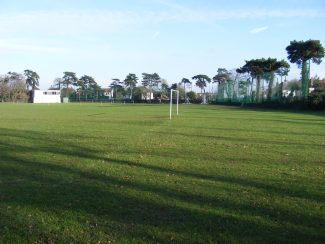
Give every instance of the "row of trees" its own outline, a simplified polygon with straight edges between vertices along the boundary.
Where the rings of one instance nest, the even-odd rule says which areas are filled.
[[[249,103],[262,103],[265,99],[268,103],[272,100],[282,101],[284,97],[283,88],[284,84],[282,79],[287,76],[291,65],[286,60],[278,60],[274,58],[262,59],[253,59],[246,61],[244,65],[236,70],[236,72],[227,70],[223,68],[219,68],[216,75],[211,79],[205,75],[194,76],[192,79],[196,80],[196,84],[205,94],[205,88],[210,82],[218,84],[217,94],[214,99],[221,102],[228,101],[243,101]],[[310,76],[310,61],[316,64],[320,64],[324,55],[324,49],[319,40],[309,40],[307,41],[292,41],[286,49],[288,54],[288,58],[291,63],[296,63],[301,69],[301,88],[299,98],[301,101],[306,102],[308,98],[311,81]],[[277,74],[282,82],[273,84]],[[267,90],[263,88],[262,81],[268,84]]]
[[[96,97],[98,98],[101,88],[92,76],[86,75],[84,75],[79,78],[77,78],[76,74],[73,72],[64,72],[62,78],[55,78],[53,86],[49,89],[57,89],[62,91],[62,95],[65,96],[69,96],[72,94],[78,98],[80,100],[82,96],[85,100],[88,100],[88,98],[94,99]]]
[[[234,71],[229,71],[223,68],[219,68],[216,75],[211,79],[205,75],[194,76],[192,79],[196,80],[196,85],[201,88],[205,95],[205,88],[210,82],[218,84],[217,93],[214,98],[215,101],[222,102],[234,102],[257,103],[276,101],[280,102],[287,101],[286,97],[288,94],[284,92],[284,86],[283,77],[285,77],[285,82],[290,68],[289,62],[282,60],[278,60],[274,58],[253,59],[246,61],[244,65]],[[322,85],[320,84],[317,89],[313,87],[314,91],[310,93],[311,80],[310,77],[310,63],[320,64],[324,55],[324,49],[319,40],[309,40],[307,41],[292,41],[286,48],[288,55],[288,60],[292,63],[297,64],[301,69],[301,80],[300,91],[294,94],[291,90],[290,94],[290,99],[295,95],[295,99],[303,103],[314,102],[315,93],[321,89]],[[280,83],[277,81],[275,85],[275,81],[276,76],[280,77]],[[314,86],[320,83],[315,78]],[[263,87],[265,82],[268,88]]]
[[[136,75],[132,73],[128,74],[124,80],[114,78],[108,88],[101,88],[92,76],[86,75],[81,76],[83,77],[78,78],[74,72],[64,72],[62,78],[56,78],[53,84],[50,89],[57,89],[61,90],[63,96],[68,96],[74,98],[78,100],[83,100],[88,101],[89,99],[93,100],[97,100],[105,94],[110,97],[110,99],[124,98],[133,99],[133,94],[139,79]],[[143,73],[143,78],[142,83],[145,88],[147,93],[151,91],[152,93],[158,85],[160,83],[163,81],[157,73],[151,74]]]
[[[74,72],[64,72],[62,78],[56,78],[53,83],[50,89],[56,89],[61,90],[62,96],[68,96],[73,99],[81,101],[107,99],[107,96],[114,100],[121,99],[119,100],[127,99],[131,101],[147,100],[151,101],[152,98],[159,100],[168,99],[168,95],[171,88],[180,90],[181,98],[185,100],[198,100],[193,92],[186,93],[186,87],[193,84],[202,91],[199,95],[202,102],[210,101],[227,102],[260,103],[274,101],[283,101],[288,95],[288,91],[284,92],[286,88],[286,77],[290,69],[289,63],[284,60],[278,60],[274,58],[262,58],[247,60],[243,66],[234,70],[228,70],[224,68],[219,68],[216,75],[212,78],[203,74],[195,75],[191,79],[183,78],[179,83],[175,83],[170,86],[167,81],[163,79],[156,73],[142,73],[141,82],[139,82],[139,78],[133,73],[128,74],[124,80],[114,78],[108,88],[101,88],[92,76],[84,75],[78,78]],[[320,64],[324,55],[324,49],[319,40],[310,40],[306,41],[292,41],[286,49],[288,54],[288,58],[291,63],[296,63],[301,69],[301,82],[299,86],[299,92],[291,88],[291,97],[295,97],[301,101],[306,102],[310,93],[310,63]],[[26,91],[38,89],[40,76],[35,71],[29,70],[25,70],[23,75],[12,71],[0,77],[0,97],[1,101],[5,101],[26,100]]]
[[[0,75],[0,98],[1,102],[9,102],[7,101],[16,102],[26,102],[29,98],[28,92],[30,87],[33,90],[39,86],[39,77],[37,73],[33,71],[29,70],[25,70],[23,74],[15,72],[9,72],[4,75]]]
[[[233,102],[257,103],[289,100],[285,98],[293,99],[292,97],[305,103],[308,99],[310,92],[311,79],[310,78],[310,62],[320,64],[324,55],[324,49],[319,40],[309,40],[307,41],[292,41],[286,48],[288,55],[288,60],[292,63],[297,64],[301,69],[301,84],[296,87],[292,86],[290,91],[284,89],[289,87],[285,83],[288,74],[290,70],[290,66],[288,62],[284,60],[278,60],[275,58],[267,58],[253,59],[246,61],[243,66],[235,70],[230,71],[224,68],[219,68],[216,75],[211,79],[208,75],[201,74],[191,77],[197,87],[201,90],[202,100],[206,101],[207,95],[211,97],[212,93],[212,99],[221,102]],[[155,92],[158,96],[163,94],[166,89],[158,74],[151,74],[143,73],[142,86],[151,92]],[[172,88],[178,87],[179,90],[183,85],[184,97],[184,101],[186,98],[185,94],[186,85],[193,83],[188,79],[184,77],[179,84],[173,84]],[[210,85],[217,84],[216,95],[213,89],[211,93],[206,94],[206,90]],[[132,81],[132,86],[125,86],[132,89],[136,86],[138,79],[134,74],[130,74],[135,78]],[[122,83],[119,79],[115,79],[111,86],[115,87]],[[299,86],[299,92],[296,90]],[[264,84],[268,84],[266,88]],[[124,82],[128,80],[127,77]]]

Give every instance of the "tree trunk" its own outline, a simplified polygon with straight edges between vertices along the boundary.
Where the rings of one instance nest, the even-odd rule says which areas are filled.
[[[260,97],[261,83],[261,77],[259,76],[257,76],[257,81],[256,96],[256,102],[259,103],[260,101]]]
[[[274,80],[274,75],[272,72],[271,75],[269,82],[268,91],[267,97],[267,101],[271,101],[272,95],[272,91]]]
[[[280,85],[280,99],[282,100],[284,96],[283,95],[283,82],[281,82]]]
[[[184,81],[184,104],[186,100],[186,92],[185,87],[186,83]]]
[[[223,82],[219,82],[218,87],[218,99],[220,99],[220,101],[224,101],[225,84]]]
[[[149,96],[149,101],[151,104],[151,95],[153,91],[152,88],[152,86],[150,86],[150,87],[149,91],[150,89]]]
[[[307,61],[303,61],[302,65],[302,69],[301,76],[302,76],[301,81],[301,99],[302,101],[306,101],[308,97],[309,91],[309,74],[307,65]]]
[[[250,102],[254,103],[252,102],[254,102],[253,93],[253,88],[254,78],[252,77],[251,85],[250,90]]]

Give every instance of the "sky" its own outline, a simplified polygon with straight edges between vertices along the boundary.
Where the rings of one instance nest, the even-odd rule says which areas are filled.
[[[180,82],[183,77],[190,78],[198,74],[205,74],[213,78],[219,68],[234,69],[243,66],[246,60],[268,57],[287,60],[286,47],[294,40],[320,40],[325,47],[325,0],[199,0],[79,0],[0,0],[0,75],[11,71],[22,72],[27,68],[36,71],[40,77],[40,89],[48,89],[55,78],[62,77],[65,70],[75,72],[77,76],[90,75],[103,87],[108,87],[113,78],[125,79],[127,73],[135,73],[140,79],[143,72],[150,73],[156,72],[170,83]],[[311,65],[311,75],[325,76],[325,59],[320,65]],[[300,72],[296,64],[291,64],[289,78],[299,78]]]

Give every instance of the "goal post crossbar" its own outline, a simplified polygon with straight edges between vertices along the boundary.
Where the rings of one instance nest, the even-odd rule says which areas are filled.
[[[170,121],[172,118],[172,112],[173,96],[173,92],[176,92],[176,105],[177,117],[179,113],[179,91],[177,90],[171,89],[170,94]]]

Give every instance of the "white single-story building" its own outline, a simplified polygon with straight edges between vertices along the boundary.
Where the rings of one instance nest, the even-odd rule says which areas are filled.
[[[61,103],[61,94],[59,90],[44,90],[46,91],[38,90],[34,90],[33,93],[33,103]]]

